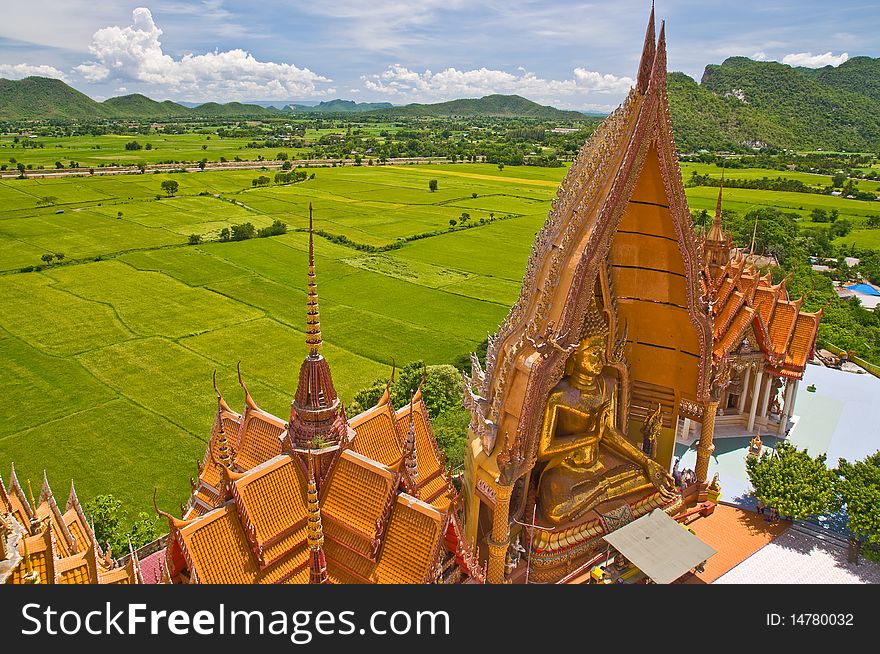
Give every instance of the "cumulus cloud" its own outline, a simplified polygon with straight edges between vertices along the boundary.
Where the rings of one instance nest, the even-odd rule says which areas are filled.
[[[428,70],[417,72],[395,63],[380,74],[362,76],[363,85],[370,91],[391,97],[411,101],[435,101],[456,98],[481,96],[494,93],[522,95],[536,101],[570,105],[590,93],[624,95],[634,83],[633,79],[576,68],[571,79],[560,80],[544,79],[520,67],[517,73],[483,68],[466,71],[448,68],[437,73]]]
[[[811,53],[797,53],[789,54],[784,56],[782,62],[792,66],[800,66],[812,68],[817,68],[829,65],[836,67],[848,60],[850,56],[846,52],[835,56],[830,51],[823,54],[814,55]]]
[[[45,65],[34,65],[24,63],[20,64],[0,64],[0,77],[8,79],[21,79],[30,76],[39,76],[66,80],[64,73],[53,66]]]
[[[258,97],[268,99],[286,99],[292,97],[322,96],[336,91],[324,85],[332,81],[305,68],[300,68],[291,64],[259,61],[246,51],[238,49],[197,54],[186,54],[177,60],[165,53],[159,39],[163,32],[155,23],[149,9],[141,7],[132,11],[132,24],[124,27],[116,26],[105,27],[94,33],[89,50],[95,59],[74,68],[82,77],[91,82],[113,79],[138,82],[165,87],[169,92],[195,99],[232,100]]]
[[[768,59],[767,55],[764,51],[760,51],[755,53],[750,58],[756,61],[767,61]]]

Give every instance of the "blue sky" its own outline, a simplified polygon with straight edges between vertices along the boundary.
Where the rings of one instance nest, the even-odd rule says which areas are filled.
[[[491,93],[516,93],[540,102],[566,108],[609,110],[622,101],[635,75],[651,0],[606,0],[598,3],[555,0],[330,0],[259,0],[139,0],[29,0],[4,3],[0,25],[0,77],[19,78],[33,73],[62,78],[76,88],[99,99],[137,91],[154,98],[190,101],[273,100],[325,100],[339,97],[361,101],[432,102]],[[737,55],[811,66],[839,63],[856,55],[880,56],[880,10],[874,1],[740,0],[735,3],[706,0],[658,0],[657,17],[667,21],[669,67],[699,79],[704,66]]]

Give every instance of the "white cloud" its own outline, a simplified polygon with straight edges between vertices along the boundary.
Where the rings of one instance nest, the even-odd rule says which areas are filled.
[[[756,61],[767,61],[768,59],[767,55],[764,51],[760,51],[755,53],[750,58]]]
[[[522,95],[535,101],[567,106],[583,106],[585,96],[591,93],[624,95],[634,83],[634,79],[590,71],[580,67],[575,69],[571,79],[560,80],[544,79],[520,67],[517,73],[484,68],[462,71],[452,67],[434,74],[430,69],[420,73],[409,69],[399,64],[394,64],[378,75],[362,76],[364,86],[371,92],[409,101],[433,101],[482,96],[495,93]]]
[[[812,68],[817,68],[829,65],[836,67],[848,60],[850,56],[846,52],[835,56],[830,51],[823,54],[814,55],[811,53],[797,53],[789,54],[784,56],[782,62],[792,66],[800,66]]]
[[[287,99],[291,97],[323,96],[335,92],[332,88],[318,88],[332,81],[307,69],[290,64],[257,61],[249,52],[239,49],[198,54],[186,54],[177,60],[164,52],[159,38],[163,32],[155,23],[149,9],[141,7],[132,11],[132,24],[126,27],[108,26],[94,33],[89,50],[96,60],[75,67],[76,71],[88,81],[95,82],[111,78],[119,80],[140,82],[164,87],[168,92],[194,99],[230,100],[235,99]]]
[[[13,79],[21,79],[30,76],[39,76],[66,80],[64,73],[53,66],[45,65],[34,65],[24,63],[20,64],[0,64],[0,78]]]

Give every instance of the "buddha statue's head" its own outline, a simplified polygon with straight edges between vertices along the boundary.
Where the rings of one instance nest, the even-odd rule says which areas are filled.
[[[607,318],[594,300],[587,313],[585,320],[580,343],[571,356],[569,375],[572,383],[581,388],[592,387],[607,363],[606,355],[609,331]]]

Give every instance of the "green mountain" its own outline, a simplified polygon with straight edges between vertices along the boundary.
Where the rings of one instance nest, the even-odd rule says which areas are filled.
[[[852,58],[835,68],[830,66],[818,69],[818,80],[827,85],[842,90],[858,93],[880,101],[880,58],[873,58],[861,56]]]
[[[476,99],[461,99],[433,104],[413,104],[372,111],[371,115],[408,117],[421,116],[448,116],[469,117],[486,116],[509,117],[526,117],[551,120],[589,120],[584,114],[574,111],[565,111],[535,103],[520,96],[495,94]]]
[[[190,110],[190,115],[213,117],[243,117],[247,116],[258,117],[270,117],[279,113],[279,109],[272,107],[264,107],[252,104],[244,104],[237,102],[233,102],[221,104],[214,102],[210,102],[196,106]]]
[[[337,99],[329,101],[323,101],[316,105],[312,106],[295,104],[286,106],[284,110],[299,113],[350,113],[368,111],[379,109],[384,109],[394,107],[391,103],[384,102],[374,103],[359,103],[348,100]]]
[[[135,118],[145,117],[168,118],[185,116],[191,111],[183,106],[170,101],[158,102],[140,94],[133,94],[108,99],[101,104],[109,108],[114,116],[121,116]]]
[[[877,60],[859,57],[854,66],[823,69],[818,72],[801,69],[775,62],[758,62],[742,57],[731,57],[721,65],[707,65],[699,85],[681,73],[670,74],[669,95],[678,146],[681,150],[737,148],[753,145],[768,145],[781,148],[863,151],[873,151],[880,147],[880,112],[876,112],[876,98],[870,96],[880,82]]]
[[[19,80],[0,79],[0,119],[84,119],[110,116],[112,112],[110,108],[103,106],[84,94],[72,88],[60,80],[42,77],[29,77]]]

